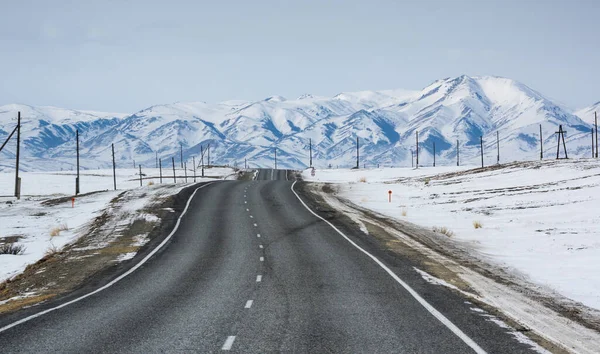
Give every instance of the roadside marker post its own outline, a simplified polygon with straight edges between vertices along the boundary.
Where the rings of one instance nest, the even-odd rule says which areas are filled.
[[[72,208],[74,208],[75,198],[73,197],[71,198],[72,204]]]
[[[388,190],[388,199],[389,201],[387,202],[391,203],[392,195],[392,190]]]

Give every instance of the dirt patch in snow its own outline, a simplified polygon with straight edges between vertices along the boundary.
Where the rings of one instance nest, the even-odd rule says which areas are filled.
[[[145,250],[155,243],[170,231],[184,207],[184,202],[191,193],[191,186],[174,195],[179,189],[157,187],[152,198],[140,210],[130,206],[145,198],[147,194],[139,190],[131,190],[123,192],[113,199],[103,213],[92,221],[77,240],[58,251],[50,251],[39,261],[28,266],[21,274],[0,284],[0,313],[10,312],[67,294],[85,285],[95,284],[115,276],[124,270],[133,253],[137,253],[142,256]],[[49,200],[49,206],[70,202],[70,197]]]

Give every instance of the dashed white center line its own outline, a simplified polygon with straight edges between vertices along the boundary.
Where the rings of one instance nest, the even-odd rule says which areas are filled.
[[[246,211],[249,212],[249,209],[247,207]]]
[[[250,218],[253,218],[252,214],[251,216],[250,214]]]
[[[245,308],[247,309],[251,308],[252,304],[253,304],[253,300],[248,300],[246,303]]]
[[[260,247],[258,248],[263,249],[263,245],[262,244],[258,246]]]
[[[261,282],[262,280],[262,275],[257,275],[256,282]]]
[[[222,350],[226,350],[227,351],[231,350],[232,347],[235,340],[236,336],[228,336],[222,348]]]
[[[247,204],[247,201],[244,201],[245,204]]]
[[[261,234],[257,234],[257,237],[260,238],[261,236]]]
[[[264,262],[264,257],[260,257],[260,261],[263,262]]]
[[[255,222],[254,225],[256,228],[258,226]]]

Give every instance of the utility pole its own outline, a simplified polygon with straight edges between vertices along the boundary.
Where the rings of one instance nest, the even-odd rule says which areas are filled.
[[[187,183],[187,162],[184,162],[184,169],[185,183]]]
[[[461,166],[459,164],[460,161],[459,156],[459,141],[457,138],[457,143],[456,147],[457,151],[457,166]]]
[[[183,150],[182,143],[180,143],[180,156],[181,168],[184,168],[183,155]]]
[[[158,155],[158,151],[156,151],[155,167],[156,168],[158,168],[159,160]]]
[[[245,163],[245,169],[247,169],[247,159],[246,158],[244,159]]]
[[[141,163],[139,166],[139,171],[140,187],[142,187],[143,186],[142,177]]]
[[[416,166],[417,170],[419,166],[419,149],[418,135],[418,131],[416,131]]]
[[[160,182],[162,185],[163,180],[162,173],[162,160],[160,157],[159,162],[159,174]]]
[[[563,131],[562,126],[563,125],[559,125],[559,131],[555,133],[558,134],[557,153],[557,159],[559,159],[560,146],[561,138],[562,140],[565,153],[565,159],[568,159],[568,156],[566,147],[566,143],[564,137],[564,133],[566,133],[566,131]]]
[[[433,167],[437,166],[436,165],[436,155],[435,142],[433,142]]]
[[[598,116],[595,111],[594,114],[594,123],[596,126],[596,158],[598,158]]]
[[[411,150],[411,167],[415,168],[414,167],[414,153],[412,149]]]
[[[542,130],[542,126],[540,123],[540,160],[543,160],[543,139]]]
[[[115,192],[117,190],[116,181],[116,172],[115,155],[114,148],[114,144],[115,143],[111,144],[112,150],[112,154],[113,172],[113,176],[114,188]]]
[[[592,142],[592,158],[596,157],[595,156],[595,146],[594,146],[595,144],[594,139],[595,137],[594,132],[594,128],[591,128]]]
[[[76,131],[76,160],[77,169],[76,186],[75,195],[78,195],[80,192],[80,172],[79,153],[79,137],[78,128]]]
[[[499,139],[499,131],[497,131],[497,163],[498,165],[500,160],[500,156]]]
[[[173,175],[174,183],[176,183],[176,177],[175,166],[174,157],[172,157],[172,161]]]
[[[133,159],[133,165],[134,169],[135,169],[137,165],[136,166],[135,159]]]
[[[193,156],[193,171],[194,176],[193,178],[195,183],[196,181],[196,171],[195,156]]]
[[[484,166],[483,149],[483,143],[482,136],[480,136],[480,143],[481,155],[481,159],[482,169]]]
[[[310,158],[309,163],[309,167],[313,168],[312,167],[312,139],[309,139],[309,154]]]
[[[202,145],[201,146],[201,176],[204,177],[204,153]]]
[[[16,166],[15,193],[15,197],[19,200],[20,200],[21,192],[21,180],[19,176],[19,172],[20,152],[20,140],[21,118],[21,114],[19,110],[18,114],[17,135],[16,161]]]
[[[275,146],[275,170],[277,170],[277,149]]]
[[[207,146],[207,167],[211,168],[210,167],[210,142]]]
[[[357,163],[356,168],[359,169],[359,138],[358,135],[356,139],[357,153]]]

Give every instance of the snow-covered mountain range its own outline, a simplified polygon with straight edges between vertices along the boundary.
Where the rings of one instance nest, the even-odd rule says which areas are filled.
[[[75,130],[80,131],[81,165],[85,168],[109,167],[111,163],[111,144],[115,144],[118,167],[133,167],[133,162],[154,168],[156,155],[169,160],[173,157],[179,162],[181,143],[185,160],[200,155],[201,146],[211,145],[211,163],[243,166],[246,158],[250,166],[272,167],[276,148],[279,168],[303,168],[309,164],[309,138],[313,145],[313,162],[316,167],[339,166],[354,166],[356,162],[356,136],[360,143],[361,165],[410,166],[418,132],[419,138],[419,164],[430,165],[433,161],[433,146],[435,142],[437,164],[456,164],[456,144],[459,144],[461,164],[480,164],[480,136],[483,136],[486,164],[496,163],[496,132],[500,138],[500,162],[539,158],[540,124],[542,128],[545,158],[556,156],[557,138],[555,133],[561,124],[567,132],[567,146],[570,158],[591,156],[591,131],[594,112],[600,104],[575,111],[553,101],[521,83],[506,78],[461,76],[436,81],[420,91],[394,90],[341,93],[333,97],[319,97],[306,94],[292,101],[276,95],[257,102],[230,101],[213,104],[199,102],[156,105],[130,115],[71,110],[52,107],[34,107],[16,104],[0,106],[0,144],[4,141],[16,124],[17,111],[22,114],[22,168],[26,170],[72,169],[75,163]],[[0,154],[0,170],[14,168],[15,143],[13,138]]]

